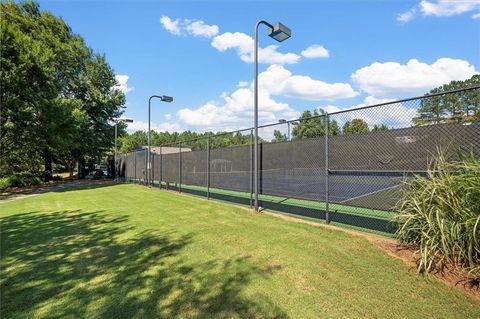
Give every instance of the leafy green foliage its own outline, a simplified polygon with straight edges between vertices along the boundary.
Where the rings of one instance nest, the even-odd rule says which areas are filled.
[[[306,138],[311,138],[323,136],[325,135],[325,120],[324,116],[325,112],[321,110],[314,110],[313,113],[311,111],[307,110],[303,112],[298,122],[298,125],[295,125],[292,131],[292,136],[297,139]],[[329,135],[338,135],[339,133],[338,123],[335,121],[329,121]]]
[[[286,134],[282,134],[281,131],[277,130],[274,130],[273,135],[274,133],[274,140],[273,138],[272,142],[284,142],[288,140]]]
[[[383,124],[379,125],[374,125],[372,129],[372,132],[385,131],[389,130],[388,129],[388,126],[384,125],[386,124]]]
[[[396,235],[403,244],[418,246],[421,257],[418,271],[426,273],[436,268],[446,265],[461,266],[468,270],[475,278],[480,279],[480,161],[470,157],[459,161],[450,161],[444,153],[440,153],[433,164],[427,178],[418,176],[406,182],[403,197],[397,206],[398,216],[397,220],[400,225]]]
[[[421,100],[419,112],[419,116],[413,119],[414,125],[420,125],[444,123],[457,122],[471,122],[480,119],[480,90],[470,90],[452,94],[436,96]],[[458,89],[476,86],[480,86],[480,75],[477,74],[464,81],[453,81],[440,87],[430,90],[430,94],[440,93]]]
[[[210,147],[213,148],[226,147],[236,145],[245,145],[251,143],[251,137],[249,132],[245,134],[238,132],[231,133],[225,132],[219,132],[215,133],[211,132],[198,133],[189,131],[185,131],[181,133],[158,132],[151,130],[151,146],[177,146],[182,140],[182,147],[190,148],[193,150],[204,150],[207,146],[207,138],[210,137]],[[119,138],[119,152],[122,153],[129,152],[147,145],[147,133],[143,131],[137,131],[131,134],[125,134]]]
[[[37,176],[29,172],[19,172],[6,177],[1,178],[0,181],[0,189],[5,189],[9,187],[22,187],[26,186],[37,185],[41,183],[41,179]]]
[[[98,158],[111,149],[113,132],[112,120],[120,116],[125,99],[122,92],[112,89],[116,83],[115,75],[103,57],[92,53],[79,35],[73,33],[70,27],[61,19],[48,12],[41,12],[37,3],[30,1],[18,3],[9,1],[0,3],[0,26],[2,42],[2,53],[0,57],[0,71],[2,116],[0,118],[0,171],[3,176],[22,171],[52,171],[52,163],[63,163],[72,168],[74,161],[82,161],[88,158]]]
[[[369,128],[367,123],[362,119],[353,119],[351,122],[349,121],[346,122],[343,127],[343,134],[352,134],[367,133],[369,132]]]

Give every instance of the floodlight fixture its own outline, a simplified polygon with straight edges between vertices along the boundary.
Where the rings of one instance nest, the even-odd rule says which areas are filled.
[[[173,97],[168,96],[164,95],[160,97],[161,101],[169,103],[173,101]]]
[[[291,37],[291,30],[287,27],[281,23],[277,23],[271,27],[271,31],[269,35],[271,37],[277,41],[282,42],[287,39]]]

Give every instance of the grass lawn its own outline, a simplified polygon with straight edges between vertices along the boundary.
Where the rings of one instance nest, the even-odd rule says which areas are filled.
[[[1,241],[0,318],[163,318],[181,317],[196,318],[246,318],[250,317],[275,318],[479,318],[480,302],[433,279],[429,283],[398,260],[392,258],[362,238],[339,231],[289,222],[264,214],[255,214],[243,208],[191,196],[124,184],[79,190],[65,190],[0,204]]]
[[[278,203],[311,209],[323,210],[327,207],[324,202],[303,199],[289,198],[273,195],[259,194],[259,199],[265,202]],[[334,203],[330,203],[330,210],[333,211],[337,210],[349,214],[361,216],[368,216],[385,220],[391,220],[394,213],[387,211],[344,205]],[[250,192],[245,192],[230,190],[215,188],[210,188],[210,193],[222,194],[239,198],[250,199]],[[188,185],[182,184],[182,190],[187,191],[188,189],[206,192],[207,188],[205,187],[193,185]],[[153,184],[158,188],[158,181],[154,181]],[[162,188],[166,187],[164,182],[162,182]],[[143,183],[143,181],[138,181],[138,183]]]

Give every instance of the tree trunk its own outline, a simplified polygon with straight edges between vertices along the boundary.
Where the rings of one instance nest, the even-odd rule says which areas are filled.
[[[45,165],[44,172],[45,170],[44,177],[44,181],[47,182],[51,180],[52,176],[52,158],[51,153],[47,150],[45,150],[44,153],[44,167]]]
[[[72,178],[73,176],[74,169],[74,165],[75,161],[73,159],[68,162],[69,168],[69,177]]]

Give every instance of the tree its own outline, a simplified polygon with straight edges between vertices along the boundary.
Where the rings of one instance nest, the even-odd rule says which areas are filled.
[[[17,171],[28,170],[35,172],[43,169],[51,172],[53,162],[69,162],[98,157],[110,150],[113,142],[113,129],[112,120],[118,117],[123,112],[124,96],[120,91],[111,89],[116,83],[113,71],[102,56],[93,54],[79,35],[74,34],[69,26],[61,19],[54,16],[48,12],[41,12],[37,3],[28,1],[17,4],[12,1],[0,3],[1,13],[0,26],[2,35],[0,63],[1,100],[0,125],[0,175],[6,175]]]
[[[321,109],[319,110],[314,110],[313,113],[308,110],[304,111],[301,116],[298,122],[298,125],[294,126],[292,131],[292,135],[295,139],[308,138],[320,137],[325,135],[325,118],[324,116],[325,112]],[[334,120],[329,122],[329,135],[335,135],[339,134],[338,123]]]
[[[119,152],[122,153],[126,153],[142,147],[148,144],[147,133],[143,131],[136,131],[136,132],[122,136],[119,139],[119,145],[120,143]],[[167,143],[163,143],[159,145],[166,144]]]
[[[338,135],[340,133],[340,129],[337,122],[334,120],[329,122],[329,135]]]
[[[388,126],[384,125],[386,124],[377,125],[375,124],[372,129],[372,132],[385,131],[389,130],[388,129]]]
[[[123,106],[125,102],[125,97],[123,93],[118,90],[112,89],[116,83],[115,76],[113,71],[106,61],[104,56],[98,55],[92,55],[85,63],[84,68],[75,79],[74,86],[71,91],[71,97],[76,103],[76,110],[84,116],[79,124],[78,128],[75,132],[69,154],[71,158],[84,163],[88,159],[98,160],[105,154],[111,151],[114,141],[114,126],[113,122],[123,113]]]
[[[274,136],[274,140],[273,138],[272,142],[284,142],[288,140],[286,134],[282,134],[281,131],[277,130],[274,130],[273,134]]]
[[[414,125],[422,125],[457,122],[471,122],[480,119],[480,90],[472,90],[423,98],[420,103],[419,116],[413,119]],[[480,86],[480,75],[477,74],[464,81],[452,81],[449,83],[431,90],[428,94],[433,94],[446,92],[454,90],[476,86]]]
[[[351,122],[349,121],[346,122],[343,127],[343,134],[351,134],[368,133],[369,129],[368,124],[362,119],[360,119],[356,118],[358,119],[353,119]]]

